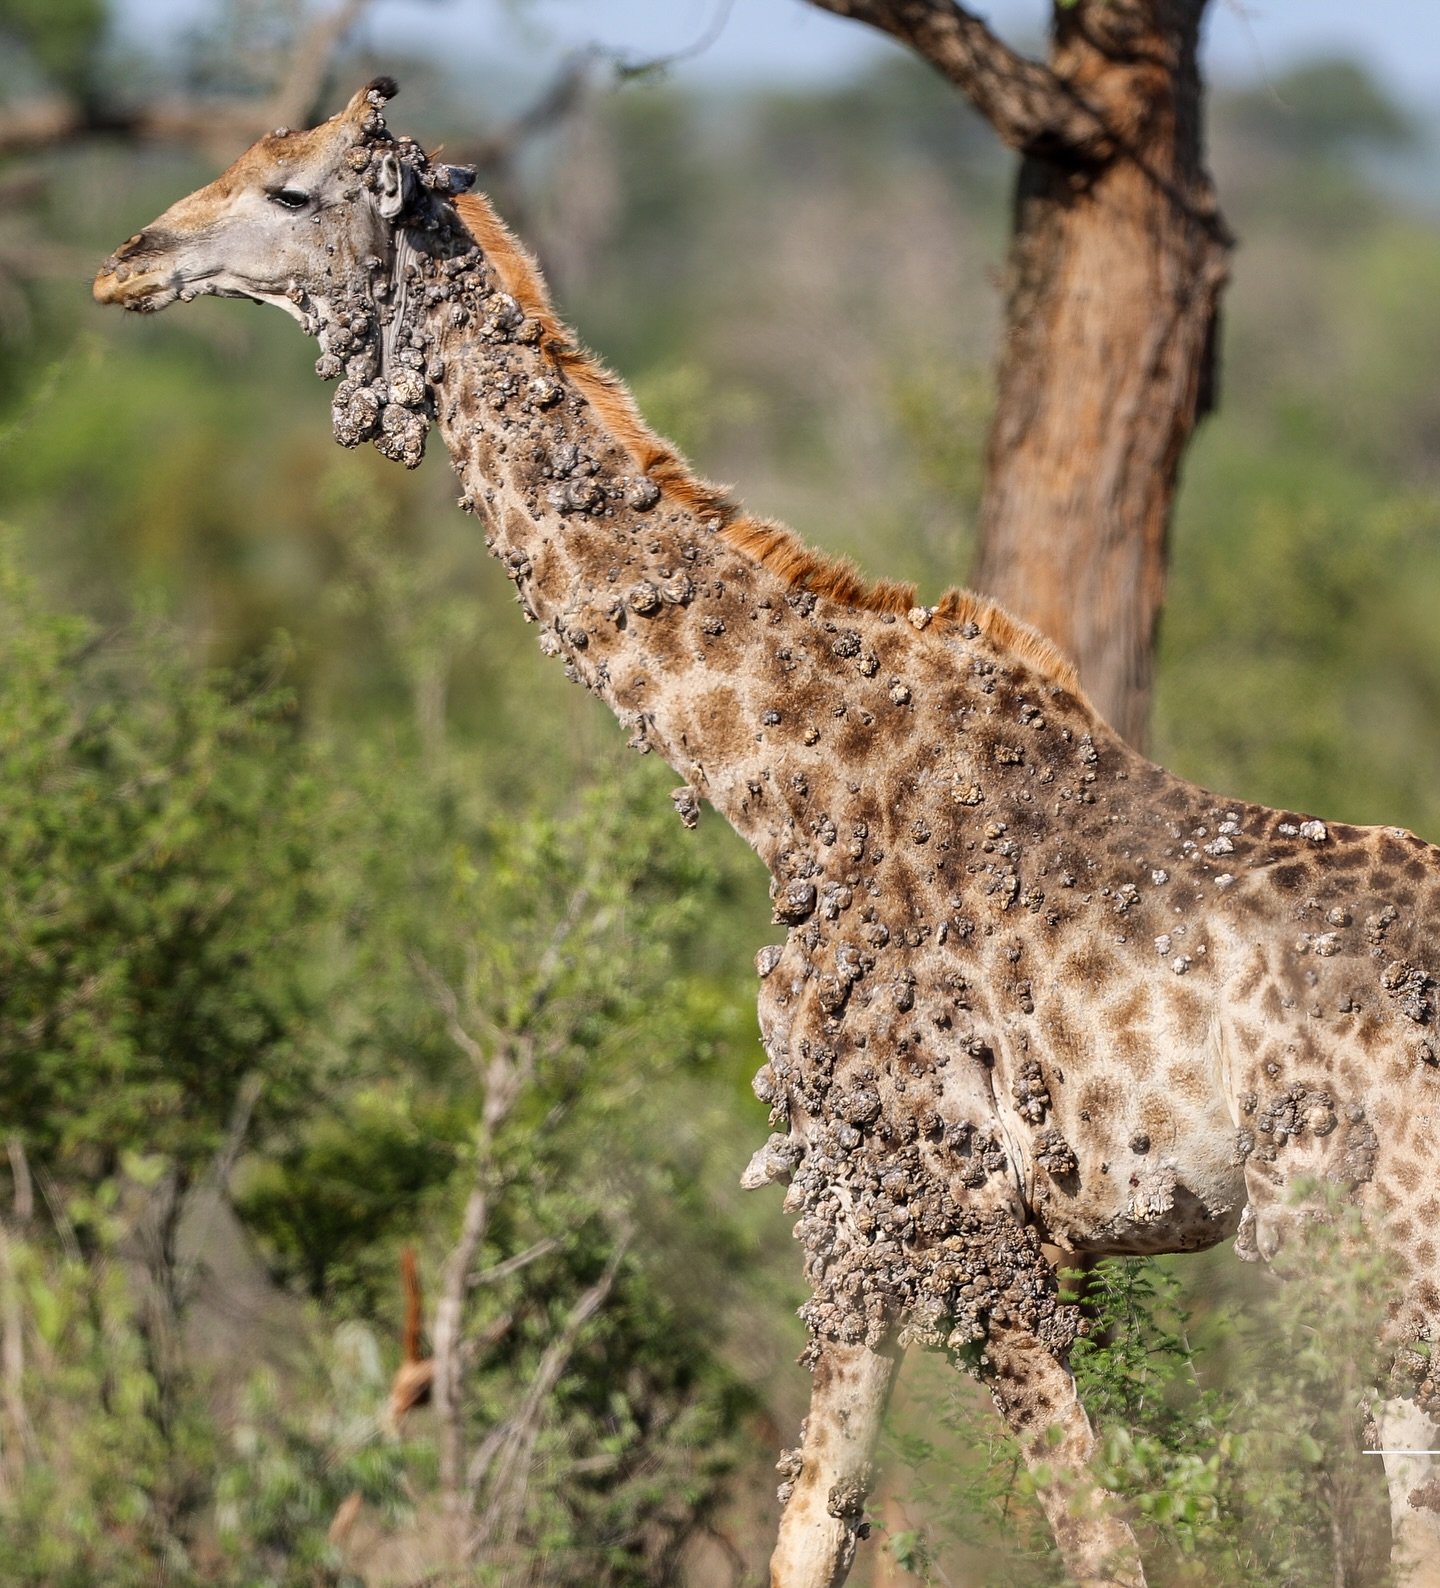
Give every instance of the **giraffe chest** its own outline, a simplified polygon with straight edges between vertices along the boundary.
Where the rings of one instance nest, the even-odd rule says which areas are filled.
[[[1172,1251],[1208,1247],[1234,1232],[1245,1193],[1236,1130],[1220,1082],[1219,1028],[1205,990],[1156,973],[1149,958],[1060,956],[983,893],[963,909],[940,910],[930,932],[899,923],[824,921],[808,896],[795,902],[813,913],[785,946],[762,951],[761,1025],[769,1058],[758,1087],[800,1139],[815,1174],[880,1195],[881,1213],[906,1240],[924,1248],[979,1208],[1010,1206],[1055,1244],[1092,1252]],[[925,1199],[916,1186],[939,1193],[918,1223],[910,1210]],[[903,1176],[892,1173],[896,1153],[907,1161]]]

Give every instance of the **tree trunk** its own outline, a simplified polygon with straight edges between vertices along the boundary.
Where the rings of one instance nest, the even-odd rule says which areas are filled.
[[[1093,1],[1057,10],[1051,69],[1099,108],[1118,138],[1114,152],[1099,162],[1028,153],[1019,174],[997,407],[989,444],[974,585],[1050,635],[1072,657],[1095,704],[1128,741],[1143,746],[1148,718],[1156,630],[1164,596],[1168,531],[1181,458],[1198,420],[1214,405],[1218,300],[1227,275],[1228,242],[1202,158],[1196,46],[1202,3]]]
[[[966,94],[1002,140],[1021,153],[996,414],[990,438],[974,585],[1047,633],[1073,658],[1096,706],[1131,743],[1144,746],[1156,629],[1164,594],[1167,536],[1181,458],[1198,419],[1214,404],[1218,301],[1228,273],[1229,241],[1203,161],[1197,43],[1206,0],[1056,0],[1048,63],[1020,56],[955,0],[809,0],[816,7],[866,23],[907,43]]]

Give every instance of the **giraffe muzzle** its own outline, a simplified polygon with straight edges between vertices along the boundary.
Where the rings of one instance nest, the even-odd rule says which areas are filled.
[[[143,231],[129,239],[103,262],[92,286],[93,297],[101,304],[116,304],[131,311],[152,312],[166,306],[179,296],[179,283],[165,238]]]

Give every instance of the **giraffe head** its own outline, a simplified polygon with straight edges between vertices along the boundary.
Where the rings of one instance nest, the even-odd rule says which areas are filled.
[[[419,257],[442,255],[460,247],[448,198],[471,186],[472,170],[431,163],[415,142],[391,137],[381,107],[397,92],[393,79],[381,77],[359,90],[342,111],[311,131],[278,130],[261,138],[213,182],[177,202],[115,251],[97,273],[92,292],[99,302],[150,313],[202,295],[241,297],[281,307],[321,343],[317,371],[326,380],[344,376],[334,407],[337,438],[349,446],[370,438],[387,455],[413,465],[422,452],[430,401],[422,336],[417,333],[418,297],[408,291]]]

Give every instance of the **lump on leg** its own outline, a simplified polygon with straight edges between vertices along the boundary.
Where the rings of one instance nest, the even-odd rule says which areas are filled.
[[[816,1347],[810,1409],[803,1428],[801,1448],[783,1457],[785,1507],[771,1566],[771,1588],[835,1588],[845,1580],[859,1540],[868,1534],[863,1508],[873,1479],[872,1458],[902,1350],[888,1341],[873,1349],[864,1345],[824,1341]]]

